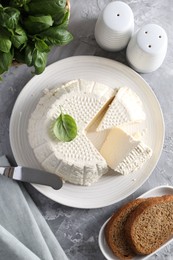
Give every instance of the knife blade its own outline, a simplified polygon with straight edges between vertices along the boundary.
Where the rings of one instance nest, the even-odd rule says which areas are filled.
[[[25,182],[38,184],[50,186],[54,189],[57,190],[61,188],[63,184],[62,179],[58,176],[54,174],[47,172],[43,170],[34,169],[26,167],[20,166],[14,167],[8,166],[10,167],[0,167],[0,174],[5,176],[14,180]]]

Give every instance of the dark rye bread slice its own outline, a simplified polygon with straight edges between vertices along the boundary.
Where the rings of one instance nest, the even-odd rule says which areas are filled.
[[[124,226],[125,223],[128,217],[131,213],[140,203],[144,201],[144,199],[136,199],[126,204],[122,207],[116,212],[114,213],[108,222],[105,227],[105,237],[108,245],[114,254],[118,257],[123,260],[127,259],[131,259],[136,255],[129,246],[125,237]]]
[[[128,240],[128,242],[133,250],[138,254],[145,255],[152,253],[168,240],[173,234],[173,195],[164,195],[164,196],[152,198],[153,199],[148,199],[140,204],[130,215],[127,220],[125,226],[125,235]]]

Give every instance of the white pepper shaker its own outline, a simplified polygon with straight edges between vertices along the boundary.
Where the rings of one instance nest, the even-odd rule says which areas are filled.
[[[167,35],[164,29],[158,25],[154,24],[147,24],[140,29],[134,34],[129,43],[127,47],[126,54],[127,59],[131,67],[137,71],[138,72],[143,73],[147,73],[152,72],[159,68],[163,62],[164,59],[166,55],[168,42]]]
[[[133,33],[134,29],[134,16],[132,11],[130,7],[125,3],[121,1],[114,1],[110,3],[103,9],[103,10],[99,16],[95,27],[95,38],[99,46],[104,49],[110,51],[118,51],[126,47]]]

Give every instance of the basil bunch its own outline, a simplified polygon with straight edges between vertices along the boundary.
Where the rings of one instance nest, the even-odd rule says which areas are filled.
[[[67,45],[73,38],[72,34],[67,30],[70,11],[66,7],[66,0],[0,0],[0,71],[0,75],[7,71],[11,65],[13,60],[27,64],[29,66],[34,66],[36,75],[44,71],[47,61],[47,55],[53,45]]]

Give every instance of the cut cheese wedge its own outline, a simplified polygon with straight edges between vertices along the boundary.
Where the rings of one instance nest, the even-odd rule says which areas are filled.
[[[86,136],[85,131],[86,128],[115,95],[115,91],[109,87],[93,81],[79,80],[73,80],[62,86],[53,88],[53,89],[46,91],[43,97],[41,97],[36,107],[29,120],[28,131],[29,142],[39,163],[40,163],[45,170],[58,174],[61,177],[66,181],[76,184],[85,185],[89,185],[98,180],[101,176],[107,172],[108,168],[105,160]],[[52,132],[51,127],[61,112],[71,115],[75,119],[78,129],[78,133],[76,138],[70,142],[62,142],[55,138]]]
[[[101,131],[106,129],[110,129],[114,127],[121,127],[121,125],[124,129],[130,124],[131,126],[136,123],[139,123],[145,120],[145,114],[142,102],[137,94],[129,88],[125,87],[121,87],[117,92],[112,102],[100,123],[97,129],[97,131]]]
[[[145,162],[150,158],[152,154],[152,150],[146,145],[144,143],[134,139],[121,129],[119,128],[112,128],[107,136],[107,137],[100,150],[101,155],[104,157],[110,167],[115,171],[120,173],[124,175],[126,175],[142,167]]]

